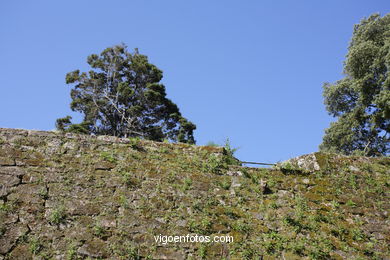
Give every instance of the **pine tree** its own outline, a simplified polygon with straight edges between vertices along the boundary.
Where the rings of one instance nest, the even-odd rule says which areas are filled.
[[[154,65],[149,63],[147,56],[140,54],[136,48],[134,53],[128,52],[124,44],[106,48],[100,55],[93,54],[88,57],[87,62],[91,67],[90,71],[81,73],[77,70],[71,72],[66,75],[66,84],[73,84],[71,95],[72,101],[70,106],[73,111],[81,112],[84,116],[82,124],[72,124],[70,116],[58,119],[55,126],[62,131],[79,132],[100,135],[109,135],[121,137],[140,137],[160,141],[167,139],[180,142],[195,143],[193,132],[197,127],[181,115],[178,106],[166,97],[166,90],[164,85],[160,83],[163,76],[163,72]]]

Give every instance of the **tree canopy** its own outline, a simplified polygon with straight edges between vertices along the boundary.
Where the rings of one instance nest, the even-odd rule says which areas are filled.
[[[371,156],[388,155],[390,150],[390,70],[390,13],[383,17],[375,14],[355,25],[352,39],[350,43],[344,64],[344,78],[332,84],[324,83],[324,102],[330,115],[337,117],[337,121],[332,123],[325,133],[320,149],[324,151],[338,152],[346,154],[352,154],[358,152]]]
[[[154,65],[149,63],[147,56],[140,54],[136,48],[133,54],[129,52],[124,44],[106,48],[100,55],[94,54],[88,56],[87,63],[92,67],[90,71],[81,73],[77,70],[67,73],[65,82],[74,86],[71,91],[72,102],[70,106],[73,111],[81,112],[84,116],[82,124],[72,124],[70,115],[56,120],[57,129],[64,131],[101,135],[109,135],[121,137],[140,137],[160,141],[167,139],[180,142],[195,143],[193,132],[197,127],[181,115],[178,106],[166,97],[166,90],[164,85],[160,83],[164,73]]]

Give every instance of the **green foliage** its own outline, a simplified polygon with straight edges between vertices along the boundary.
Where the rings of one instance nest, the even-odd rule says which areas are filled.
[[[276,252],[274,251],[282,251],[285,247],[286,242],[286,238],[284,237],[280,234],[275,231],[271,231],[270,233],[264,234],[265,241],[263,242],[264,246],[267,253],[272,254]]]
[[[100,153],[102,159],[109,162],[114,163],[118,160],[115,158],[113,153],[112,152],[108,152],[104,151],[105,152],[101,152],[101,155]]]
[[[207,161],[202,164],[202,169],[204,172],[208,172],[208,171],[216,174],[220,174],[222,170],[222,169],[226,168],[226,165],[224,165],[223,159],[217,155],[211,154],[208,159]]]
[[[250,231],[250,226],[242,220],[237,220],[237,221],[233,223],[232,228],[232,229],[242,233],[246,233]]]
[[[63,207],[59,207],[54,209],[53,209],[50,215],[49,214],[49,219],[48,219],[50,223],[57,225],[61,223],[65,220],[66,216],[65,211]]]
[[[299,220],[306,214],[309,208],[307,204],[307,200],[302,196],[301,197],[300,195],[295,197],[295,212],[298,219]]]
[[[257,259],[253,256],[255,256],[257,252],[256,252],[254,248],[249,245],[245,245],[245,247],[243,249],[242,254],[242,258],[246,260]]]
[[[87,121],[85,121],[79,124],[72,124],[71,121],[72,117],[70,116],[65,116],[67,117],[57,119],[55,124],[57,129],[63,132],[69,132],[83,134],[88,134],[89,132],[90,123]]]
[[[339,117],[326,131],[320,149],[324,151],[343,153],[349,155],[360,151],[360,155],[375,156],[390,154],[390,75],[389,71],[390,57],[390,13],[382,17],[375,13],[355,26],[344,66],[346,77],[333,84],[325,83],[323,92],[326,108],[331,116]]]
[[[192,185],[192,179],[190,178],[186,178],[185,180],[184,178],[184,183],[182,187],[182,190],[185,191],[190,189]]]
[[[226,190],[229,190],[231,186],[231,181],[228,179],[224,179],[220,184],[221,187]]]
[[[19,137],[21,138],[16,138],[18,139],[14,140],[14,145],[15,143],[16,147],[20,148],[22,146],[26,146],[31,142],[25,137]]]
[[[347,206],[352,207],[356,207],[356,202],[355,204],[352,200],[348,200],[346,203]]]
[[[366,239],[366,236],[365,235],[360,229],[356,228],[354,229],[352,229],[352,239],[356,241],[360,241]]]
[[[46,187],[45,188],[41,188],[39,191],[39,193],[38,193],[41,198],[45,200],[48,199],[48,191]]]
[[[126,257],[127,255],[128,259],[133,260],[140,260],[141,258],[141,256],[139,252],[139,249],[133,246],[129,245],[125,248]]]
[[[203,244],[201,244],[198,250],[199,250],[198,252],[199,256],[201,259],[205,259],[207,255],[207,246]]]
[[[299,233],[304,229],[307,227],[304,225],[299,221],[298,221],[292,217],[288,216],[286,216],[283,218],[283,222],[285,225],[292,226],[295,232]]]
[[[287,161],[288,162],[284,162],[280,164],[279,165],[279,169],[285,174],[299,175],[303,175],[307,174],[307,173],[300,169],[295,165],[294,166],[291,162]]]
[[[332,248],[331,242],[328,240],[324,240],[320,241],[317,241],[311,242],[311,249],[308,253],[309,257],[312,259],[330,259],[330,257],[329,253],[331,252]]]
[[[216,143],[212,141],[208,141],[210,142],[207,142],[205,146],[215,147],[219,147],[220,146]]]
[[[130,147],[135,150],[141,150],[142,148],[140,143],[141,141],[142,140],[138,137],[134,137],[129,139],[130,141]]]
[[[32,237],[30,240],[30,250],[33,255],[36,255],[41,250],[43,246],[40,241],[40,240],[35,237]]]
[[[5,204],[0,204],[0,213],[5,212],[3,213],[10,212],[12,211],[12,206],[8,204],[3,203]]]
[[[129,203],[126,197],[127,196],[122,195],[119,197],[119,201],[120,205],[124,208],[128,208],[126,209],[130,208]]]
[[[211,229],[212,224],[209,218],[206,217],[201,220],[196,221],[195,219],[190,219],[188,224],[188,228],[190,232],[192,232],[203,235],[207,235],[211,233],[212,230]]]
[[[126,184],[127,187],[136,187],[138,184],[138,180],[134,174],[126,171],[119,173],[121,174],[123,183]]]
[[[163,72],[154,65],[149,63],[147,56],[140,54],[137,49],[132,53],[128,52],[126,46],[122,44],[107,48],[99,55],[95,54],[88,56],[87,62],[93,69],[87,72],[73,71],[66,75],[66,84],[74,84],[71,94],[72,101],[70,106],[72,110],[83,114],[84,118],[82,124],[72,124],[70,116],[58,119],[56,125],[58,130],[69,132],[90,133],[98,135],[109,135],[121,137],[136,136],[148,139],[160,141],[167,139],[178,142],[195,143],[193,132],[197,127],[182,116],[176,104],[166,97],[166,90],[164,85],[160,83],[163,76]]]
[[[76,246],[73,242],[69,247],[66,253],[66,260],[72,260],[77,258],[77,255]]]
[[[224,152],[223,156],[219,156],[212,154],[211,154],[207,160],[207,162],[202,163],[202,171],[206,172],[210,172],[214,173],[219,174],[223,171],[222,170],[226,169],[231,165],[241,165],[240,161],[234,157],[234,153],[239,148],[232,148],[229,139],[226,139],[224,147]],[[213,142],[210,142],[206,145],[208,146],[216,147],[220,145],[218,145]]]
[[[98,236],[99,237],[103,237],[106,233],[106,231],[104,227],[99,224],[97,224],[93,227],[93,231],[94,235]]]
[[[233,148],[231,145],[229,138],[227,138],[225,142],[224,147],[226,155],[224,158],[225,162],[229,165],[241,165],[239,161],[239,160],[234,157],[234,153],[239,149],[237,148]]]

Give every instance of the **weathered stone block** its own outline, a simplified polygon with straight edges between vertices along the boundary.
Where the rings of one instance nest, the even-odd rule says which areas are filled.
[[[8,225],[7,230],[5,233],[1,238],[0,236],[0,254],[7,254],[12,248],[15,244],[19,238],[28,232],[28,228],[27,226],[20,223],[16,223],[18,224]]]
[[[5,157],[0,157],[0,166],[15,166],[16,164],[14,159],[13,158]]]
[[[20,167],[8,166],[4,166],[6,167],[0,167],[0,174],[12,175],[17,176],[22,176],[26,173],[24,169]]]
[[[95,240],[90,240],[86,241],[84,245],[78,249],[78,253],[85,256],[89,257],[98,258],[104,258],[108,256],[106,245],[107,244],[103,241],[99,239],[93,239]]]

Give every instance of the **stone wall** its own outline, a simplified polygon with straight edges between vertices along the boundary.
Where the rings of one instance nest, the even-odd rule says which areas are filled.
[[[291,163],[287,168],[263,169],[227,165],[223,148],[161,143],[135,139],[122,139],[104,136],[91,136],[11,129],[0,129],[0,259],[212,259],[297,258],[342,258],[383,259],[389,255],[390,232],[389,213],[390,205],[389,178],[390,158],[361,158],[316,154],[316,161],[319,166],[307,171],[302,171]],[[154,235],[232,235],[235,243],[189,243],[161,245],[155,242]]]

